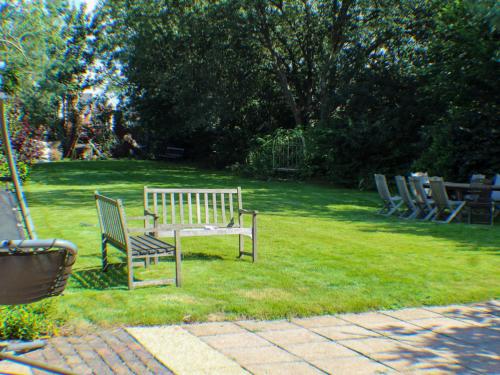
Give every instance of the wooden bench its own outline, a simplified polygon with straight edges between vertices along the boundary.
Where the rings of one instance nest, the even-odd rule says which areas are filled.
[[[184,148],[174,147],[168,146],[167,145],[165,154],[162,156],[166,159],[172,160],[181,159],[184,157]]]
[[[129,289],[136,287],[158,285],[163,285],[175,282],[177,286],[181,286],[181,256],[180,249],[170,244],[164,242],[153,236],[155,224],[150,228],[129,228],[127,224],[127,219],[125,215],[125,211],[121,200],[116,200],[100,195],[96,190],[95,195],[96,205],[101,229],[102,261],[103,272],[108,268],[107,251],[107,244],[109,243],[126,254],[127,258],[128,284]],[[175,256],[175,279],[166,279],[142,281],[134,281],[133,267],[136,260],[143,261],[147,268],[152,260],[158,264],[158,257]],[[157,216],[146,213],[145,216],[129,217],[128,220],[138,220],[142,221],[152,217],[153,222],[157,222]],[[133,236],[129,233],[142,233],[141,235]],[[177,231],[174,231],[174,236],[178,242]]]
[[[255,263],[257,256],[257,211],[243,210],[241,188],[231,189],[165,189],[144,187],[144,210],[157,218],[156,225],[149,215],[145,220],[145,228],[150,231],[154,231],[156,236],[165,237],[174,236],[176,231],[180,247],[180,237],[223,235],[239,235],[239,257],[250,255]],[[251,238],[252,242],[252,253],[244,251],[244,236]],[[250,215],[252,219],[252,227],[244,227],[243,215]]]

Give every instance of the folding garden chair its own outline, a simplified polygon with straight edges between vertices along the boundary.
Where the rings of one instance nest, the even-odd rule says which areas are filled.
[[[429,198],[423,184],[423,178],[419,176],[413,176],[409,178],[409,187],[415,198],[415,204],[419,207],[421,215],[423,215],[422,220],[430,220],[436,213],[437,209],[434,204],[433,200]]]
[[[401,176],[396,176],[395,179],[398,191],[406,208],[406,210],[399,216],[407,219],[412,219],[417,218],[421,211],[412,198],[408,189],[405,177]]]
[[[446,191],[444,180],[440,177],[432,177],[429,179],[432,191],[432,195],[437,209],[436,215],[434,216],[433,221],[438,222],[445,223],[449,223],[454,220],[464,207],[466,203],[465,201],[458,201],[450,200]],[[441,216],[444,219],[440,220]]]
[[[385,216],[389,216],[393,214],[398,211],[399,207],[403,204],[401,197],[395,196],[391,196],[387,183],[385,176],[380,174],[375,174],[374,176],[378,192],[383,202],[383,207],[378,213]]]

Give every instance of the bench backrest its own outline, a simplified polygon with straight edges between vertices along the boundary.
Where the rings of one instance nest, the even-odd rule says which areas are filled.
[[[242,207],[242,201],[241,188],[231,189],[165,189],[144,187],[144,208],[158,216],[158,225],[170,225],[180,227],[192,227],[208,225],[226,226],[230,225],[235,227],[242,226],[238,212]],[[147,222],[146,227],[150,226],[151,222]]]
[[[119,248],[126,250],[128,246],[127,245],[129,240],[128,237],[125,215],[122,202],[118,198],[117,200],[101,195],[96,190],[95,195],[96,204],[99,220],[102,236],[108,241]]]

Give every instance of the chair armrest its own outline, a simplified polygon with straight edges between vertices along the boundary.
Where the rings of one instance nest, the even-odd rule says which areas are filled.
[[[259,212],[255,210],[239,209],[239,213],[240,215],[247,214],[254,215],[254,216],[258,214]]]
[[[144,215],[146,216],[150,216],[154,218],[155,220],[159,218],[159,215],[155,214],[155,213],[150,211],[146,209],[144,211]]]
[[[130,233],[143,233],[148,234],[154,232],[155,228],[145,228],[133,227],[129,227],[128,229],[127,227],[127,232]]]

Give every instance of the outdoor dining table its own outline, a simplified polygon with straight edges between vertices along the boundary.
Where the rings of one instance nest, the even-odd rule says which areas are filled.
[[[445,186],[448,192],[453,192],[455,196],[455,199],[459,200],[463,200],[464,197],[468,192],[482,190],[487,192],[494,191],[500,191],[500,185],[478,184],[450,182],[444,182]],[[431,186],[428,182],[423,185],[428,188]]]

